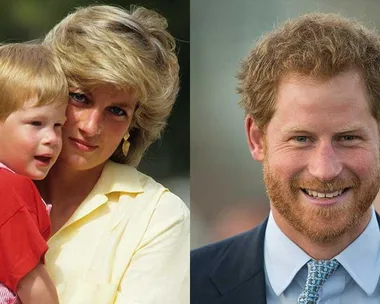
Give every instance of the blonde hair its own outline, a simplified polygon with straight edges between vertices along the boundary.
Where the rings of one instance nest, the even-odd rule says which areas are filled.
[[[138,105],[134,115],[130,129],[130,147],[127,157],[122,154],[122,139],[119,146],[110,158],[119,163],[127,163],[137,167],[143,154],[153,141],[159,138],[165,126],[178,92],[179,70],[174,38],[167,32],[167,20],[157,13],[142,7],[133,8],[129,11],[116,7],[104,5],[96,5],[83,8],[79,8],[65,18],[48,33],[43,43],[52,48],[57,55],[68,80],[69,86],[78,88],[85,92],[89,92],[106,83],[111,84],[120,89],[134,92],[138,98]]]
[[[49,49],[39,44],[29,43],[15,43],[13,44],[5,44],[0,46],[0,121],[4,121],[10,114],[22,108],[25,102],[33,98],[38,98],[34,106],[41,106],[53,103],[67,103],[68,99],[68,88],[66,78],[57,59]]]
[[[321,80],[326,80],[353,67],[359,69],[366,85],[370,108],[374,117],[379,121],[380,117],[380,42],[377,33],[364,27],[354,20],[348,19],[336,14],[313,13],[304,15],[293,20],[285,22],[282,26],[265,36],[250,53],[247,59],[243,61],[238,76],[239,82],[238,91],[241,95],[240,103],[244,108],[246,113],[252,116],[260,129],[264,131],[275,111],[276,90],[281,79],[290,73],[295,73],[315,78]]]

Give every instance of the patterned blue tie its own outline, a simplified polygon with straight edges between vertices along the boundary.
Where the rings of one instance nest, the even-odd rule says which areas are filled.
[[[319,290],[329,277],[333,274],[340,264],[337,260],[333,259],[334,260],[311,260],[307,263],[308,269],[308,273],[306,283],[304,289],[300,295],[297,302],[299,304],[316,304],[319,297]]]

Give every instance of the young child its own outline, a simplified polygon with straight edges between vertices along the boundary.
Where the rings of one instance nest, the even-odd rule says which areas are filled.
[[[68,98],[67,83],[63,72],[57,60],[47,48],[38,44],[20,43],[0,46],[0,284],[0,303],[24,303],[53,304],[58,302],[57,292],[44,266],[44,255],[48,248],[46,242],[50,235],[50,221],[46,205],[41,198],[32,180],[39,180],[44,178],[56,160],[62,148],[61,128],[66,119],[65,114]]]

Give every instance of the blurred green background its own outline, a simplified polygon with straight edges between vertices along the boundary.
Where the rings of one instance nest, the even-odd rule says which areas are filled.
[[[15,0],[11,1],[0,1],[0,42],[19,42],[43,37],[50,29],[76,7],[92,4],[104,4],[121,6],[128,9],[132,4],[144,6],[160,13],[167,18],[170,31],[177,41],[179,62],[180,62],[181,86],[178,98],[168,122],[168,126],[162,139],[154,144],[148,151],[139,167],[141,171],[155,178],[170,188],[187,202],[189,194],[189,120],[189,84],[190,44],[189,40],[190,25],[189,0],[141,0],[137,2],[131,1],[107,1],[49,0]]]

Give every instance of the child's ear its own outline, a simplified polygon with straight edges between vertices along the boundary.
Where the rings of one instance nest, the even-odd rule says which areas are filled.
[[[247,115],[245,119],[245,127],[248,145],[250,151],[253,158],[258,161],[260,162],[264,160],[265,151],[264,150],[264,137],[262,133],[257,126],[254,119],[249,115]]]

